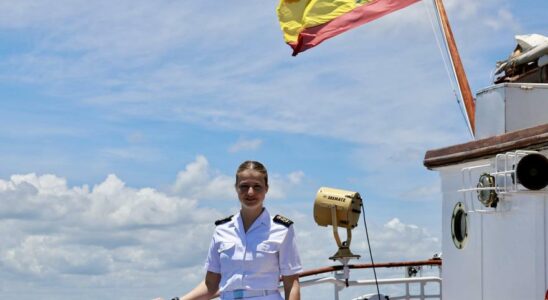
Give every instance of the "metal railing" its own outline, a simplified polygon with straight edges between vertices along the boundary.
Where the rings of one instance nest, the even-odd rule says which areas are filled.
[[[491,163],[478,165],[462,168],[461,173],[462,178],[461,187],[458,191],[464,193],[464,202],[468,212],[485,213],[493,213],[509,211],[512,206],[509,200],[511,195],[518,192],[525,194],[543,194],[547,192],[545,189],[537,191],[528,190],[519,184],[516,175],[516,167],[520,160],[527,155],[540,152],[525,150],[516,150],[516,151],[497,154]],[[477,194],[482,191],[494,191],[499,199],[498,207],[484,207],[477,199]],[[485,173],[494,177],[494,186],[490,187],[478,187],[478,173]]]
[[[424,276],[380,279],[376,281],[371,279],[361,280],[346,280],[343,270],[343,266],[339,265],[301,272],[300,278],[328,273],[335,273],[332,275],[305,280],[301,279],[300,284],[303,288],[320,285],[331,284],[334,289],[333,299],[340,300],[340,292],[347,288],[359,286],[375,286],[377,282],[381,286],[391,286],[398,285],[403,286],[403,294],[397,295],[389,295],[389,300],[404,300],[419,299],[423,300],[430,299],[441,299],[442,284],[441,273],[441,259],[430,259],[432,260],[410,262],[388,263],[383,263],[375,264],[375,268],[387,268],[418,267],[419,269],[423,266],[433,266],[438,268],[438,276]],[[349,265],[349,269],[365,269],[374,267],[370,264],[361,264],[357,265]],[[352,300],[363,300],[368,299],[364,295]],[[411,288],[418,285],[418,292],[413,293]],[[426,288],[428,285],[434,285],[438,288]]]

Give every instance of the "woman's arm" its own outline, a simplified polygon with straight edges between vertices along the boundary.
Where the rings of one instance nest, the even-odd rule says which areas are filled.
[[[206,274],[204,281],[199,284],[190,292],[182,297],[181,300],[208,300],[214,298],[218,296],[219,285],[221,278],[220,274],[208,271]]]
[[[300,291],[299,276],[300,275],[296,274],[294,275],[286,276],[282,276],[282,279],[284,287],[285,296],[285,300],[300,300]]]

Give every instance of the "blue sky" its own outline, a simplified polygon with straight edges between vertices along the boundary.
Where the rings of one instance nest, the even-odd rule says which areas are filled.
[[[215,219],[236,212],[238,205],[232,184],[234,172],[240,162],[249,158],[265,162],[273,179],[266,204],[272,213],[281,213],[295,220],[305,269],[325,265],[334,250],[330,229],[316,227],[310,213],[317,188],[328,186],[358,191],[363,195],[376,261],[426,259],[441,248],[441,198],[438,175],[421,166],[425,151],[470,140],[428,18],[432,3],[426,0],[332,39],[294,58],[284,42],[275,15],[276,1],[181,2],[175,1],[43,1],[0,1],[0,146],[0,297],[70,299],[77,293],[81,299],[143,299],[180,294],[196,284],[203,274],[201,267]],[[515,47],[514,34],[546,33],[546,1],[485,0],[481,1],[444,1],[473,92],[489,85],[496,61],[505,59]],[[354,234],[355,253],[367,254],[363,233]]]

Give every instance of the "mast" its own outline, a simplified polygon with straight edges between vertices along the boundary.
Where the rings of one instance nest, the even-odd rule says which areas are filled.
[[[443,5],[442,0],[434,0],[434,5],[435,5],[446,44],[452,64],[454,74],[457,80],[457,84],[466,110],[469,128],[471,132],[472,136],[474,136],[475,130],[475,107],[474,100],[458,51],[449,23],[448,18]]]

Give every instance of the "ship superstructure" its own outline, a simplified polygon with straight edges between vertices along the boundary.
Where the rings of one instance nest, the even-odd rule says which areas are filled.
[[[478,92],[476,98],[476,128],[474,141],[426,152],[424,163],[425,167],[440,172],[443,196],[442,211],[443,290],[442,295],[443,300],[475,300],[548,299],[548,187],[548,86],[547,82],[548,39],[532,34],[539,43],[527,49],[532,53],[523,52],[520,40],[528,36],[517,36],[518,46],[507,62],[499,63],[499,76],[494,85]]]

